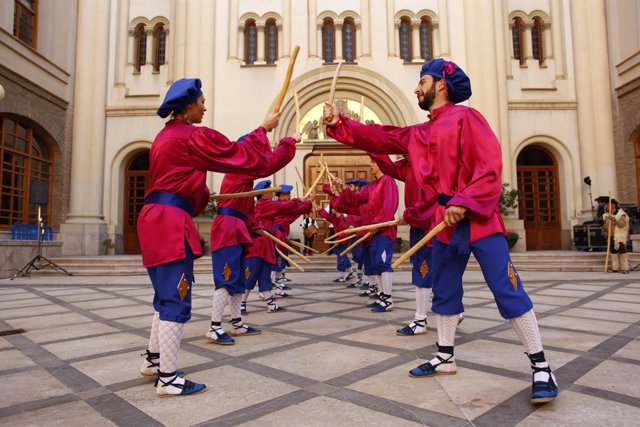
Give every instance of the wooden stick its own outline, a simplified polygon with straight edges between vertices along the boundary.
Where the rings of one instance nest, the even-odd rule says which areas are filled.
[[[303,186],[303,191],[305,192],[308,190],[305,184],[302,176],[297,166],[295,166],[295,169],[302,186]]]
[[[276,247],[276,250],[277,252],[284,260],[297,269],[301,272],[302,272],[306,271],[299,265],[292,260],[286,255]]]
[[[318,254],[320,255],[324,255],[326,254],[336,247],[336,245],[333,245],[328,248],[330,249],[328,249],[322,253]]]
[[[604,272],[607,273],[608,271],[609,254],[610,250],[611,236],[611,230],[612,222],[611,218],[613,214],[612,213],[612,195],[610,190],[609,192],[609,196],[608,211],[609,215],[608,219],[607,242],[607,248],[605,260]]]
[[[300,258],[307,262],[310,262],[309,258],[308,258],[302,254],[297,251],[289,245],[271,234],[267,231],[263,229],[262,231],[261,229],[262,234],[288,250]]]
[[[330,237],[333,238],[343,234],[352,234],[356,232],[363,231],[369,231],[389,226],[397,225],[398,221],[397,219],[393,220],[380,223],[374,224],[353,228],[343,230]]]
[[[273,187],[269,188],[247,192],[235,193],[219,194],[215,194],[210,196],[210,200],[216,200],[234,198],[241,198],[254,197],[258,195],[273,193],[282,191],[281,187]]]
[[[294,245],[303,249],[307,249],[312,251],[315,253],[319,253],[319,251],[315,250],[315,249],[298,242],[294,240],[288,240],[288,242]]]
[[[299,198],[299,193],[298,182],[295,182],[296,192],[296,197]]]
[[[293,70],[297,56],[300,46],[296,45],[292,53],[285,80],[275,104],[274,109],[274,113],[278,113],[279,111],[289,86]]]
[[[427,243],[439,232],[446,228],[444,221],[437,225],[424,237],[411,248],[408,251],[392,264],[392,268],[396,268],[409,258],[422,247]]]
[[[368,238],[372,235],[372,232],[368,232],[362,237],[348,247],[342,252],[341,251],[340,256],[343,256],[349,252],[356,246]]]
[[[334,238],[335,234],[334,236],[331,236],[323,241],[328,244],[336,244],[344,242],[349,240],[353,238],[352,234],[348,236],[339,240],[332,241],[331,239]]]
[[[296,133],[300,131],[301,118],[299,101],[295,84],[293,84],[292,87],[293,91],[293,95],[296,112],[296,129],[295,131]]]
[[[322,169],[316,178],[316,179],[313,183],[309,188],[306,193],[305,192],[304,198],[307,199],[311,193],[315,190],[316,186],[317,185],[324,174],[325,171],[324,166]]]
[[[339,62],[336,68],[333,78],[330,91],[328,102],[329,104],[333,104],[335,95],[336,88],[338,76],[343,62]]]
[[[335,181],[337,179],[335,175],[334,175],[330,172],[328,164],[325,161],[326,171],[328,172],[326,172],[330,178],[331,178]]]
[[[361,98],[360,113],[360,122],[363,123],[364,123],[364,94]]]

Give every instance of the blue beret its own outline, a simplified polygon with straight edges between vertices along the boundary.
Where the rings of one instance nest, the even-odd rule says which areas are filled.
[[[200,79],[194,78],[189,79],[180,79],[174,82],[169,89],[161,106],[158,108],[157,113],[161,118],[165,118],[173,112],[179,112],[185,109],[186,106],[197,100],[202,94],[201,88],[202,84]]]
[[[357,181],[355,185],[362,187],[368,185],[369,181],[365,180],[355,180]]]
[[[277,187],[280,187],[281,189],[280,193],[283,194],[288,194],[292,192],[293,186],[286,184],[281,184]]]
[[[246,138],[248,135],[249,134],[245,134],[241,136],[237,139],[237,142],[239,142]]]
[[[347,185],[351,185],[351,184],[355,185],[359,185],[358,182],[360,180],[354,179],[350,179],[352,180],[348,180],[345,182]]]
[[[465,101],[471,97],[472,93],[470,79],[461,68],[451,61],[447,61],[441,58],[437,58],[424,64],[421,69],[420,78],[427,74],[442,79],[446,82],[448,90],[448,98],[454,103],[459,103]]]
[[[271,186],[271,181],[269,180],[265,180],[257,183],[254,187],[254,191],[268,188]]]

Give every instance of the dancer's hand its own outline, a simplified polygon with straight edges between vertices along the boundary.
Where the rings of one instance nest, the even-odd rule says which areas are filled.
[[[269,113],[263,122],[262,125],[267,131],[268,132],[278,126],[281,113],[279,112],[277,113]]]
[[[323,109],[323,123],[326,125],[333,126],[339,119],[339,112],[336,106],[325,102]]]
[[[448,206],[445,212],[444,221],[445,225],[449,227],[453,226],[462,220],[467,210],[467,208],[459,206]]]

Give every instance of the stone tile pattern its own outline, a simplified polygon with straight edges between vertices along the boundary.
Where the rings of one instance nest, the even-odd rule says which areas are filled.
[[[362,425],[371,426],[608,425],[614,418],[616,425],[636,425],[640,412],[640,282],[633,277],[587,282],[559,272],[556,280],[530,280],[524,284],[541,310],[537,312],[546,352],[563,392],[552,404],[539,407],[529,404],[530,372],[526,356],[510,325],[499,317],[492,296],[481,279],[465,282],[466,312],[456,338],[457,375],[426,379],[410,379],[406,373],[434,353],[436,334],[431,321],[427,335],[400,338],[394,331],[413,318],[413,292],[408,273],[396,273],[395,311],[376,315],[363,306],[370,301],[355,296],[358,291],[333,284],[329,273],[311,275],[291,274],[294,297],[280,302],[290,310],[281,314],[266,314],[264,303],[252,295],[244,321],[263,328],[263,335],[237,338],[236,346],[226,347],[211,345],[203,338],[208,328],[211,283],[198,283],[193,290],[194,306],[193,320],[186,325],[179,365],[191,380],[207,383],[209,392],[188,398],[158,399],[151,380],[138,376],[152,315],[150,286],[145,279],[132,279],[132,284],[87,283],[51,284],[0,283],[0,332],[21,328],[26,332],[0,337],[0,425],[162,425],[269,426]],[[224,325],[229,329],[227,312]]]

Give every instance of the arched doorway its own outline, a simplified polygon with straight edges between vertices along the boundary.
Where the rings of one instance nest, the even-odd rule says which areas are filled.
[[[143,206],[144,202],[144,197],[147,185],[149,169],[149,151],[145,150],[137,153],[129,160],[125,169],[124,208],[124,227],[123,231],[124,249],[124,254],[139,254],[141,253],[136,226],[139,213]]]
[[[320,171],[319,162],[321,158],[329,166],[329,170],[334,176],[339,177],[346,181],[353,179],[371,180],[370,173],[369,158],[363,151],[341,146],[335,146],[333,147],[317,147],[312,154],[306,157],[304,161],[304,175],[305,187],[309,187],[315,180]],[[328,223],[320,218],[316,218],[318,225],[318,232],[314,244],[314,248],[320,251],[325,251],[329,246],[323,242],[330,235],[329,230]],[[316,187],[316,192],[315,203],[324,208],[329,204],[329,196],[322,192],[322,180]]]
[[[517,159],[517,172],[518,188],[520,192],[519,207],[519,217],[523,219],[526,233],[527,250],[540,250],[561,249],[561,232],[558,169],[556,158],[549,151],[540,146],[533,145],[526,148],[520,153]]]

